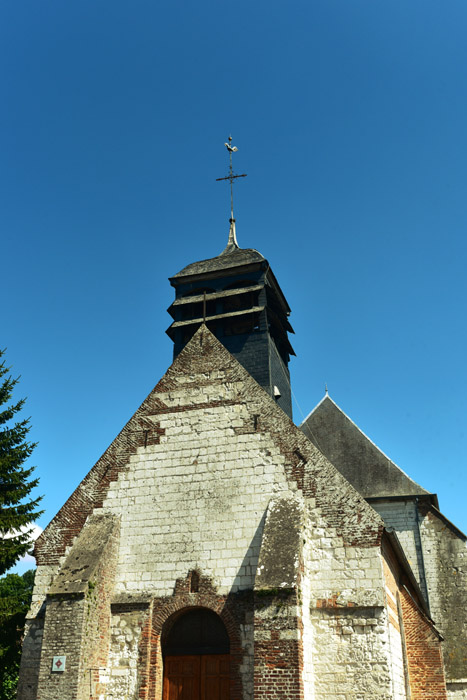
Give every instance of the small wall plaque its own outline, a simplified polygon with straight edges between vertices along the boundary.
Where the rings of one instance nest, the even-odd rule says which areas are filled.
[[[52,672],[62,672],[65,670],[66,662],[66,656],[54,656],[53,659],[52,668]]]

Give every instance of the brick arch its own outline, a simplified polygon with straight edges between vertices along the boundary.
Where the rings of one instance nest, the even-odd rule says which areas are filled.
[[[231,645],[231,649],[240,643],[238,626],[230,611],[226,606],[225,596],[213,596],[213,599],[207,601],[203,595],[203,601],[192,601],[196,596],[190,593],[189,600],[180,599],[176,601],[171,601],[163,608],[153,613],[153,632],[160,636],[168,622],[170,622],[172,618],[177,617],[190,610],[202,608],[213,611],[220,617],[226,629]]]
[[[206,620],[211,620],[216,619],[220,625],[217,629],[215,639],[210,639],[219,647],[223,647],[226,651],[217,651],[212,653],[230,653],[230,636],[227,631],[225,623],[219,614],[210,608],[203,606],[190,606],[179,611],[170,616],[165,622],[161,631],[161,642],[163,654],[174,653],[167,650],[166,644],[170,649],[174,644],[174,632],[179,622],[188,614],[193,611],[208,614]],[[179,633],[175,632],[175,647],[180,642]],[[210,653],[212,652],[200,652],[203,653]],[[193,653],[198,653],[194,650]]]
[[[190,593],[190,573],[186,580],[177,580],[174,595],[169,598],[154,599],[141,636],[139,656],[139,700],[161,700],[162,696],[163,674],[163,665],[161,641],[162,632],[167,623],[174,617],[196,608],[202,608],[210,610],[219,615],[226,629],[230,642],[230,663],[231,673],[230,700],[241,700],[243,696],[242,689],[242,679],[240,669],[243,659],[243,650],[241,645],[239,624],[229,606],[228,597],[217,594],[210,581],[201,576],[200,583],[200,589],[198,593]]]

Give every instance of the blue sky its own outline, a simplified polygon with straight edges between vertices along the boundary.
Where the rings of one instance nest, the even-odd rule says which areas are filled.
[[[259,249],[270,262],[292,309],[296,355],[291,366],[297,423],[322,399],[326,381],[332,398],[408,475],[439,496],[443,512],[466,532],[465,493],[467,386],[465,305],[466,296],[467,54],[465,0],[437,1],[316,0],[312,2],[130,2],[25,0],[2,3],[0,10],[0,206],[2,305],[1,343],[15,374],[22,374],[18,395],[25,395],[32,424],[31,438],[40,442],[34,454],[45,513],[39,524],[45,526],[170,365],[172,346],[165,333],[172,294],[167,278],[190,262],[219,254],[227,242],[229,207],[228,185],[215,181],[227,173],[228,159],[223,143],[231,132],[236,145],[235,170],[249,173],[236,187],[235,208],[239,245]]]

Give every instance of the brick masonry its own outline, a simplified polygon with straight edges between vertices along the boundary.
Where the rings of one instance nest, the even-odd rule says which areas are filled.
[[[416,602],[405,587],[400,590],[400,596],[405,635],[405,642],[407,651],[408,671],[410,680],[411,696],[414,700],[447,700],[447,695],[441,647],[439,643],[439,636],[430,621],[421,614]]]

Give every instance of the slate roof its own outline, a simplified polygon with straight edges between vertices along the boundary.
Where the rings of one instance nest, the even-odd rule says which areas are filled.
[[[224,250],[221,254],[216,257],[189,264],[172,277],[175,279],[186,276],[198,275],[239,266],[242,266],[257,262],[262,262],[266,260],[259,252],[253,249],[247,249],[235,248],[229,251]]]
[[[228,240],[226,247],[218,256],[189,264],[171,278],[174,279],[187,276],[200,275],[204,274],[265,261],[265,259],[259,252],[254,249],[243,249],[239,247],[236,237],[235,220],[231,218]]]
[[[426,496],[431,494],[414,481],[376,446],[340,408],[327,394],[300,426],[301,430],[358,491],[366,498],[405,496]]]

